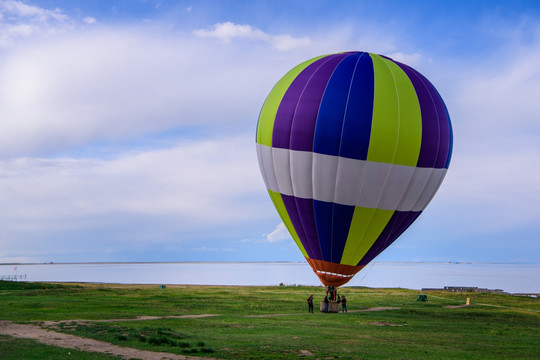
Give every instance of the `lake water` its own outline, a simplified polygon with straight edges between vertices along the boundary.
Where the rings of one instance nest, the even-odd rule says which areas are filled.
[[[320,285],[320,282],[307,263],[269,263],[265,262],[243,263],[191,263],[94,263],[72,264],[32,264],[0,265],[0,277],[15,276],[27,281],[86,282],[137,284],[185,284],[208,285],[278,285],[282,282],[286,285]],[[397,287],[413,289],[430,288],[440,288],[446,286],[473,286],[482,288],[499,289],[512,293],[540,293],[540,264],[428,263],[385,262],[374,262],[357,274],[346,286],[389,287]]]

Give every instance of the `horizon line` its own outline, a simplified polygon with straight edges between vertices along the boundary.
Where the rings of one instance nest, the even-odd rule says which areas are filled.
[[[81,261],[79,262],[14,262],[0,263],[0,266],[38,265],[66,265],[85,264],[89,265],[94,264],[98,265],[99,264],[307,264],[307,261]],[[468,265],[474,264],[495,265],[540,265],[540,262],[499,262],[455,261],[372,261],[371,264],[445,264]]]

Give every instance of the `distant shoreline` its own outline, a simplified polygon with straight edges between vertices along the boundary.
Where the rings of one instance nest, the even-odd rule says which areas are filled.
[[[273,285],[282,283],[289,284],[319,285],[320,281],[306,262],[267,261],[233,262],[110,262],[31,263],[12,263],[0,265],[0,278],[9,280],[38,281],[107,283],[132,283],[143,284],[147,283],[217,285]],[[447,262],[373,262],[360,274],[350,281],[349,286],[400,287],[413,289],[442,287],[447,285],[474,286],[492,289],[502,289],[511,293],[539,293],[540,264],[510,263],[481,263],[449,261]]]

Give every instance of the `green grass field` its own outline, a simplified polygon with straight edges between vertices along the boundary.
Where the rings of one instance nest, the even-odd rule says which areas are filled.
[[[301,357],[324,359],[540,359],[540,299],[507,295],[468,293],[428,292],[428,302],[416,302],[418,291],[401,289],[343,288],[339,292],[347,295],[349,313],[328,314],[320,313],[316,304],[314,314],[308,314],[305,298],[312,292],[318,304],[324,294],[323,287],[233,287],[211,286],[167,286],[164,290],[154,286],[135,285],[53,284],[0,282],[0,319],[21,323],[51,321],[60,321],[55,330],[134,348],[196,356],[226,359],[291,359]],[[0,359],[109,359],[114,357],[72,351],[67,355],[67,350],[0,335]],[[168,318],[151,320],[123,321],[141,316],[197,315],[212,314],[217,316],[198,318]],[[358,311],[375,307],[394,307],[399,309],[376,311]],[[468,307],[444,308],[464,304],[468,296],[473,304]],[[88,321],[82,322],[75,320],[99,320],[118,319],[111,322]]]

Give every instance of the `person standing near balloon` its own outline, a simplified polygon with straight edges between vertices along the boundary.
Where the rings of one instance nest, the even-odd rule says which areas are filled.
[[[343,313],[347,312],[347,308],[346,305],[347,301],[345,296],[343,296],[345,295],[341,296],[341,300],[342,310]]]
[[[313,313],[313,296],[312,294],[307,298],[308,308],[308,313]]]

